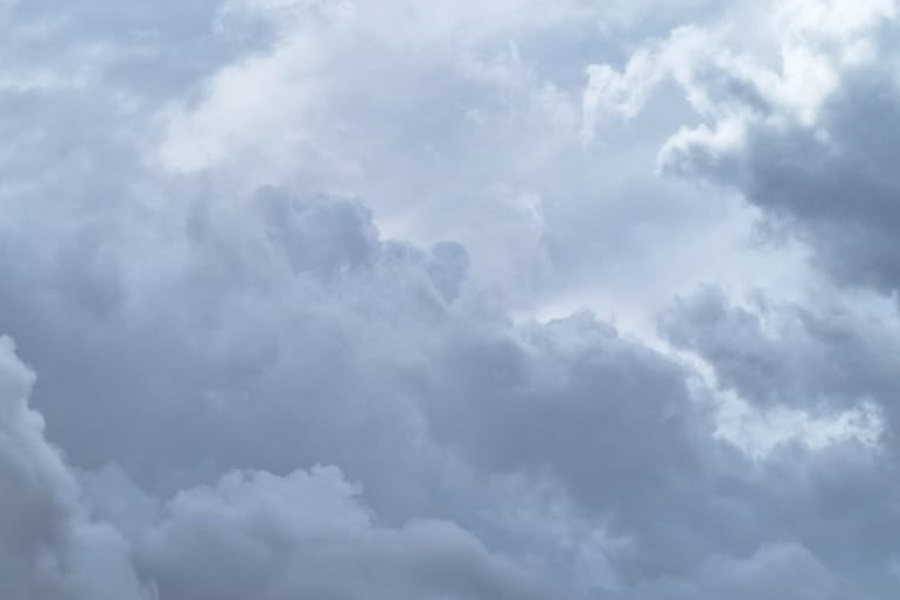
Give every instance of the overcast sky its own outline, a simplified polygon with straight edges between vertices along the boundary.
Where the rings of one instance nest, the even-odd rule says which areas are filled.
[[[900,592],[900,8],[894,0],[0,0],[0,398],[0,599],[22,600],[894,600]]]

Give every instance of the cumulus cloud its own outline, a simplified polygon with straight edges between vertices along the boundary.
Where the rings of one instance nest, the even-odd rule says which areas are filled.
[[[897,338],[894,319],[873,307],[866,310],[854,310],[838,306],[783,306],[760,297],[752,306],[733,306],[721,291],[709,289],[677,304],[661,321],[661,329],[672,342],[702,355],[714,368],[722,384],[738,392],[742,397],[762,405],[797,405],[808,409],[848,406],[866,399],[889,395],[894,386],[891,363]]]
[[[418,598],[432,596],[462,598],[550,598],[549,590],[536,576],[511,562],[491,555],[471,535],[451,523],[431,520],[414,520],[396,531],[376,525],[372,515],[356,501],[357,490],[345,482],[337,468],[318,468],[309,473],[297,472],[281,478],[264,473],[244,474],[233,472],[225,475],[215,487],[182,491],[164,507],[164,520],[140,541],[139,562],[146,571],[153,573],[162,597],[183,598],[293,598],[306,595],[346,598]]]
[[[547,598],[547,585],[507,559],[493,556],[471,535],[451,523],[434,520],[415,520],[396,530],[377,525],[373,514],[358,501],[359,489],[347,483],[338,469],[324,467],[280,477],[264,472],[229,472],[213,487],[184,489],[160,507],[115,469],[87,476],[87,496],[57,450],[43,438],[43,418],[26,404],[34,376],[15,356],[10,338],[3,338],[2,403],[0,473],[5,491],[0,522],[4,596],[17,599],[85,598],[243,598],[249,595],[262,598],[294,598],[298,593],[348,598],[369,598],[374,590],[379,597],[410,598],[443,594],[461,598]]]
[[[43,435],[44,419],[27,405],[34,375],[15,355],[12,341],[5,337],[0,340],[0,481],[4,491],[0,509],[0,589],[5,597],[20,599],[68,598],[75,599],[100,598],[149,599],[153,596],[136,575],[131,563],[130,548],[118,532],[106,523],[92,521],[82,503],[76,481],[65,465],[57,449],[47,443]]]
[[[684,127],[667,140],[658,157],[663,172],[704,179],[735,188],[770,219],[813,246],[818,263],[840,280],[891,291],[897,275],[890,240],[894,225],[891,204],[896,185],[887,164],[896,145],[892,127],[883,127],[894,120],[890,98],[895,96],[896,51],[888,34],[898,15],[895,2],[796,1],[779,8],[765,41],[778,50],[773,57],[745,51],[743,37],[716,29],[679,30],[650,49],[638,52],[621,72],[604,65],[593,67],[584,102],[590,116],[603,109],[632,114],[640,109],[651,89],[669,78],[680,86],[702,123]]]

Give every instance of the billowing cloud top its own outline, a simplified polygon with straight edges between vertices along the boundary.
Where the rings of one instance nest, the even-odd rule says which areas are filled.
[[[611,0],[432,0],[200,0],[192,2],[0,0],[0,597],[4,600],[416,600],[433,598],[483,600],[889,600],[900,594],[900,409],[900,249],[900,179],[895,163],[900,147],[900,7],[894,0]]]

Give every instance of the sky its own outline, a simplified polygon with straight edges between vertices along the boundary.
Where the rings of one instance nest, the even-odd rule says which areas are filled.
[[[900,592],[900,245],[900,7],[895,0],[156,0],[0,0],[0,598],[17,600],[890,600]]]

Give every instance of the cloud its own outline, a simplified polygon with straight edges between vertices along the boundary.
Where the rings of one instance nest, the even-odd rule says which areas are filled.
[[[3,339],[0,477],[6,490],[1,512],[3,592],[8,598],[242,598],[249,594],[262,598],[293,598],[298,593],[354,598],[372,597],[415,598],[432,594],[449,594],[461,598],[545,598],[540,581],[510,561],[490,554],[475,538],[452,523],[421,519],[394,530],[376,525],[374,515],[358,502],[359,489],[347,483],[338,469],[324,467],[280,477],[264,472],[227,472],[214,488],[186,488],[154,512],[152,499],[143,499],[118,470],[88,477],[93,503],[87,505],[78,483],[56,450],[43,439],[43,418],[26,404],[34,375],[15,357],[10,339]],[[105,513],[112,521],[97,520],[96,515]],[[122,534],[112,523],[121,520]],[[136,511],[144,504],[151,511]]]
[[[850,591],[805,549],[794,544],[778,544],[762,548],[752,556],[744,560],[713,556],[701,569],[695,582],[662,582],[651,584],[636,593],[634,597],[649,600],[653,598],[702,599],[723,596],[748,599],[769,597],[774,594],[786,599],[845,598]],[[858,592],[854,592],[853,597],[859,597]]]
[[[666,40],[636,54],[621,73],[605,65],[595,66],[584,98],[589,120],[600,110],[616,110],[630,116],[640,109],[652,89],[669,78],[677,83],[700,118],[700,125],[684,127],[669,138],[659,153],[660,169],[669,174],[703,178],[737,189],[745,199],[762,210],[766,218],[785,227],[816,250],[816,262],[840,281],[890,291],[897,276],[889,240],[895,224],[890,200],[897,187],[886,166],[896,144],[889,127],[876,135],[868,128],[894,120],[890,98],[897,92],[890,73],[896,55],[887,32],[897,15],[897,4],[891,1],[862,3],[800,1],[787,4],[777,12],[773,25],[778,54],[769,60],[739,49],[740,36],[706,29],[678,30]]]
[[[0,508],[0,587],[5,597],[43,599],[57,598],[76,599],[99,598],[150,599],[151,595],[141,582],[131,565],[130,549],[118,532],[106,523],[92,521],[81,501],[76,481],[65,465],[57,449],[47,443],[43,435],[43,417],[28,407],[27,401],[35,376],[15,355],[12,341],[5,337],[0,340],[0,479],[4,492]]]
[[[9,142],[0,153],[0,330],[12,336],[0,354],[0,486],[11,491],[0,503],[0,590],[12,598],[455,598],[888,598],[897,587],[895,392],[896,306],[877,294],[893,291],[892,59],[891,2],[796,1],[776,11],[768,4],[685,2],[437,2],[426,9],[408,2],[236,0],[143,5],[0,3],[0,128]]]
[[[889,395],[896,385],[892,374],[890,352],[897,339],[892,318],[875,310],[861,311],[838,306],[784,306],[759,297],[754,307],[733,306],[720,290],[709,289],[677,304],[661,321],[662,332],[674,343],[701,355],[714,367],[720,384],[732,389],[755,404],[799,406],[811,410],[850,406],[865,400]]]
[[[183,490],[164,507],[164,521],[145,534],[138,548],[140,566],[153,574],[163,598],[244,598],[248,595],[274,599],[311,595],[345,598],[418,598],[431,595],[465,598],[549,598],[537,577],[509,561],[492,555],[469,534],[451,523],[417,519],[394,531],[377,525],[369,512],[356,501],[357,490],[345,482],[337,468],[319,468],[309,472],[296,472],[282,478],[264,473],[245,474],[234,472],[225,475],[214,488]]]
[[[779,522],[777,529],[806,545],[819,559],[847,566],[868,583],[869,593],[879,598],[897,585],[889,567],[897,549],[891,539],[896,517],[895,493],[882,487],[886,474],[895,468],[897,418],[893,400],[897,385],[892,364],[898,339],[895,308],[889,303],[841,299],[836,305],[820,297],[801,306],[757,298],[753,304],[735,307],[720,291],[708,290],[677,304],[662,320],[662,332],[678,345],[698,354],[712,369],[715,382],[745,403],[723,437],[758,448],[757,458],[765,484],[758,487],[768,516]],[[846,555],[837,547],[860,544],[853,556]],[[839,534],[846,543],[833,546],[823,541]],[[845,515],[833,523],[826,515]],[[862,589],[849,595],[864,594]]]

